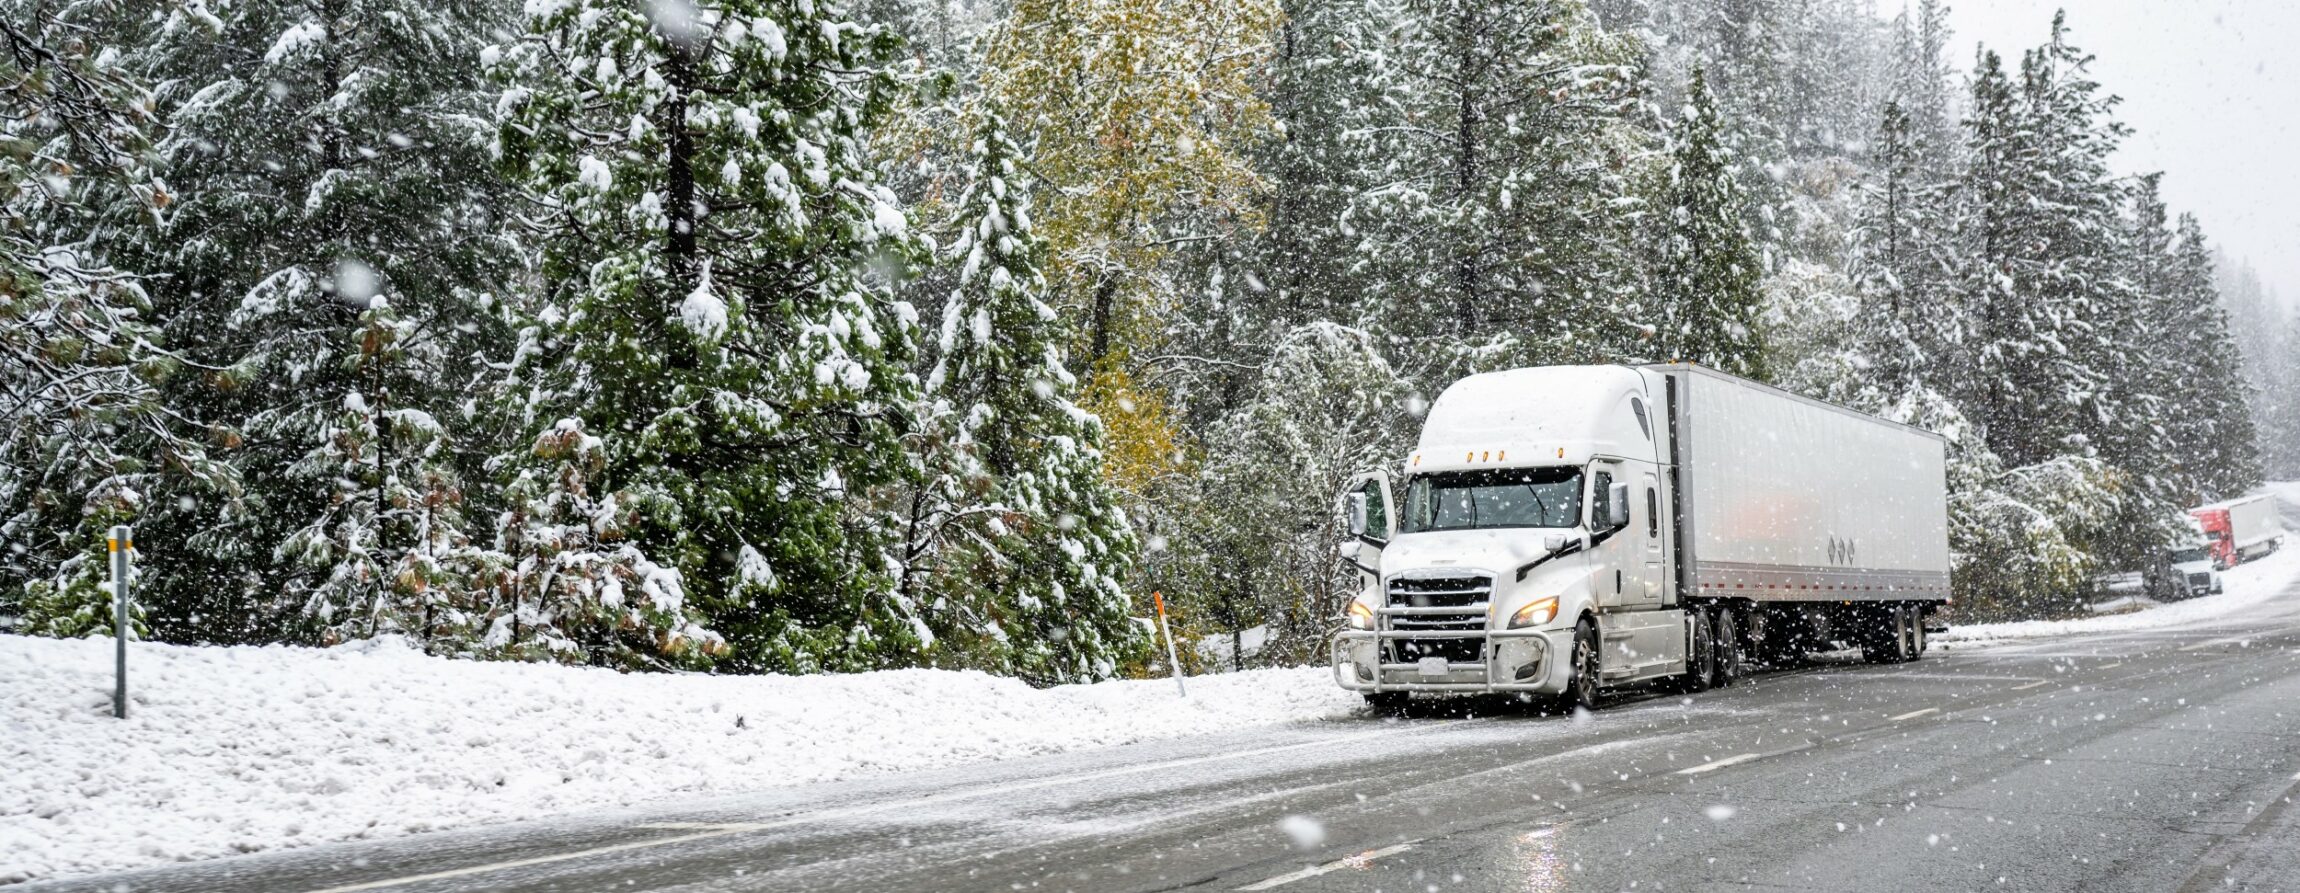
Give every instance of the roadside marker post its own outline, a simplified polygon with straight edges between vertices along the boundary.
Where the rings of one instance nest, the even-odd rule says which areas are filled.
[[[1187,698],[1187,693],[1182,670],[1179,664],[1177,652],[1167,619],[1161,592],[1154,590],[1153,595],[1161,633],[1165,640],[1170,665],[1181,697]]]
[[[133,547],[131,526],[119,525],[111,528],[108,543],[111,578],[115,601],[116,675],[114,698],[114,716],[123,719],[127,718],[127,646],[129,631],[129,563]]]

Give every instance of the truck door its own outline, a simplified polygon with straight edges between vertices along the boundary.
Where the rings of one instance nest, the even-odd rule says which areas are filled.
[[[1592,587],[1601,605],[1609,609],[1643,604],[1638,577],[1642,569],[1643,529],[1637,516],[1635,488],[1631,488],[1631,522],[1626,528],[1610,529],[1606,521],[1610,513],[1610,490],[1614,483],[1627,477],[1617,463],[1605,461],[1592,465],[1589,525],[1594,546],[1591,550]]]
[[[1632,530],[1642,543],[1643,563],[1640,596],[1644,605],[1657,606],[1666,601],[1664,597],[1669,589],[1665,557],[1670,526],[1662,523],[1665,514],[1662,508],[1667,502],[1661,491],[1658,477],[1650,472],[1642,475],[1642,490],[1634,495]]]
[[[1380,554],[1395,534],[1397,521],[1389,475],[1381,470],[1357,475],[1343,492],[1341,502],[1344,526],[1351,536],[1342,543],[1341,554],[1359,568],[1364,585],[1377,588],[1380,584]]]

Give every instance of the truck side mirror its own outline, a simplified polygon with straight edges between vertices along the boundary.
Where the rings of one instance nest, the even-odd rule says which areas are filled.
[[[1368,500],[1365,492],[1349,493],[1346,498],[1347,529],[1350,536],[1356,537],[1365,535],[1368,527]]]
[[[1627,483],[1615,483],[1610,485],[1608,492],[1607,521],[1610,528],[1618,528],[1626,526],[1630,520],[1629,488]]]

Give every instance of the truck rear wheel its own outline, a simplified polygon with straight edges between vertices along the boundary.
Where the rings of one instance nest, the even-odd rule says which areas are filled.
[[[1726,687],[1731,685],[1744,674],[1743,651],[1737,627],[1736,614],[1732,607],[1720,606],[1715,610],[1714,631],[1714,647],[1715,687]]]
[[[1911,613],[1903,606],[1891,606],[1864,612],[1861,645],[1864,661],[1881,664],[1904,662],[1911,659],[1912,638],[1909,630]]]

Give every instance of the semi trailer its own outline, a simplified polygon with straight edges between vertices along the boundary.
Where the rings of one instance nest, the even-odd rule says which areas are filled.
[[[2232,567],[2277,551],[2284,533],[2279,526],[2273,501],[2265,494],[2205,505],[2188,511],[2196,519],[2209,543],[2213,560],[2222,568]]]
[[[1449,386],[1427,410],[1417,445],[1398,467],[1357,475],[1340,500],[1350,535],[1339,550],[1362,581],[1330,646],[1335,680],[1383,711],[1399,710],[1415,693],[1543,695],[1591,707],[1608,688],[1661,682],[1697,691],[1730,683],[1754,664],[1788,661],[1810,651],[1853,646],[1876,663],[1914,660],[1924,652],[1930,618],[1950,600],[1944,438],[1692,364],[1531,367],[1469,376]]]

